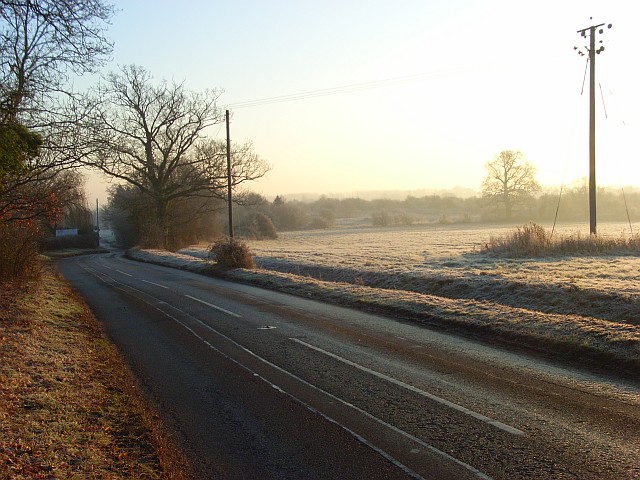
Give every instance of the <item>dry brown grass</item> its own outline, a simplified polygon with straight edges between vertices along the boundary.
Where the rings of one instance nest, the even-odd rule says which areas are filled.
[[[485,249],[485,253],[511,257],[541,257],[559,255],[575,255],[640,254],[640,235],[611,237],[599,235],[585,236],[579,233],[567,234],[553,236],[544,227],[531,222],[527,224],[518,226],[512,231],[500,236],[492,236]]]
[[[112,345],[102,336],[100,327],[84,305],[54,272],[50,266],[46,266],[39,281],[24,282],[20,285],[3,284],[0,293],[0,458],[0,478],[16,479],[34,479],[135,478],[140,479],[189,478],[186,464],[168,441],[159,421],[137,395],[132,378]]]

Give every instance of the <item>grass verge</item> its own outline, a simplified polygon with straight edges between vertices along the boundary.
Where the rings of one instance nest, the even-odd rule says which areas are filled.
[[[0,478],[15,479],[82,479],[87,478],[190,479],[187,464],[171,443],[158,418],[145,404],[137,393],[133,378],[122,362],[116,350],[104,337],[100,326],[83,303],[56,273],[51,265],[45,265],[41,279],[19,284],[3,284],[0,293],[0,466]]]

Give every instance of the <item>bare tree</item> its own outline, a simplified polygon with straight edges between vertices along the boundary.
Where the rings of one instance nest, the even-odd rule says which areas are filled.
[[[9,117],[14,119],[21,118],[30,127],[32,122],[38,122],[33,118],[24,118],[26,113],[30,117],[44,109],[55,94],[63,91],[70,72],[80,74],[92,71],[105,60],[112,50],[112,43],[103,35],[113,13],[113,7],[102,0],[0,0],[0,105],[4,121]]]
[[[525,159],[523,153],[519,151],[506,150],[501,152],[485,164],[486,176],[481,186],[483,197],[501,205],[504,209],[505,218],[510,219],[515,205],[531,195],[541,189],[535,178],[535,167]]]
[[[85,100],[82,111],[93,112],[90,121],[80,122],[80,131],[88,136],[83,163],[115,178],[126,181],[151,198],[155,207],[156,226],[160,233],[159,246],[171,248],[170,211],[172,203],[181,198],[194,197],[224,198],[227,184],[225,154],[226,144],[205,139],[205,129],[223,121],[223,115],[216,105],[220,92],[212,91],[197,93],[186,90],[183,85],[162,81],[156,84],[146,70],[137,66],[125,66],[120,73],[107,75],[104,83],[95,89]],[[269,168],[252,150],[251,144],[233,147],[232,174],[233,186],[262,177]]]
[[[38,271],[33,267],[37,262],[38,240],[42,233],[43,224],[57,222],[67,203],[74,201],[79,179],[75,172],[68,169],[74,165],[76,148],[67,149],[76,138],[69,135],[68,120],[75,120],[75,113],[70,119],[60,115],[59,104],[72,93],[65,88],[71,73],[81,74],[94,70],[111,52],[112,46],[103,34],[114,9],[103,0],[0,0],[0,276],[18,276]]]
[[[75,121],[77,114],[67,118],[58,107],[62,99],[69,74],[91,72],[104,61],[113,48],[103,34],[114,8],[101,0],[0,0],[0,222],[7,220],[26,220],[41,217],[58,203],[47,189],[57,184],[55,177],[75,164],[75,137],[69,134],[74,131],[68,127],[70,121]]]
[[[71,208],[84,200],[84,179],[78,170],[60,170],[55,175],[48,173],[43,174],[37,169],[33,169],[18,176],[9,176],[9,181],[0,181],[0,223],[43,220],[45,224],[55,224],[59,217],[67,208]]]

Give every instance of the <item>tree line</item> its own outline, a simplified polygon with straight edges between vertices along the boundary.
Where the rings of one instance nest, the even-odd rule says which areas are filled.
[[[263,201],[259,210],[271,216],[279,230],[322,228],[326,225],[321,219],[360,219],[360,224],[367,223],[373,226],[385,226],[408,225],[420,223],[438,223],[442,224],[467,223],[525,222],[529,221],[553,222],[556,217],[559,222],[581,222],[589,220],[587,180],[581,179],[570,186],[547,188],[512,205],[508,218],[500,204],[496,205],[492,200],[481,195],[465,198],[452,196],[430,195],[420,197],[408,196],[403,200],[380,199],[372,200],[349,198],[341,199],[322,197],[314,201],[285,201],[277,198],[272,202]],[[598,191],[598,212],[601,221],[627,222],[629,218],[634,223],[640,221],[640,189],[625,190],[601,187]]]
[[[337,225],[348,226],[394,227],[421,224],[457,224],[519,222],[587,222],[589,218],[587,185],[584,179],[564,188],[548,188],[534,195],[528,196],[513,204],[508,219],[502,206],[482,195],[465,198],[444,195],[408,196],[403,200],[347,198],[338,199],[324,196],[312,201],[304,201],[277,196],[272,201],[257,193],[245,193],[234,211],[236,236],[251,239],[274,239],[282,231],[328,229]],[[228,230],[227,203],[222,200],[190,199],[174,209],[170,220],[175,236],[176,248],[224,236]],[[131,186],[118,186],[111,189],[110,203],[103,209],[103,217],[108,220],[119,244],[127,247],[137,245],[147,246],[147,229],[152,227],[145,203],[149,201]],[[635,222],[640,221],[640,188],[626,191],[602,188],[598,191],[600,221]]]
[[[276,239],[278,231],[321,229],[331,228],[339,221],[344,224],[390,227],[429,223],[443,224],[497,222],[585,222],[589,217],[587,179],[581,179],[566,187],[543,189],[535,178],[535,168],[520,151],[501,151],[485,164],[486,175],[479,195],[467,198],[461,198],[449,195],[407,196],[404,200],[347,198],[340,199],[323,196],[314,201],[289,200],[280,195],[271,201],[259,193],[246,192],[240,196],[235,207],[236,235],[252,239]],[[228,231],[227,203],[220,197],[185,198],[174,204],[166,219],[168,229],[173,233],[171,246],[176,248],[222,236]],[[133,185],[113,187],[103,217],[110,222],[119,244],[127,247],[135,245],[153,246],[153,230],[158,227],[155,219],[146,213],[153,208],[151,199]],[[600,188],[598,192],[599,216],[601,221],[637,221],[640,217],[640,189],[628,191]]]

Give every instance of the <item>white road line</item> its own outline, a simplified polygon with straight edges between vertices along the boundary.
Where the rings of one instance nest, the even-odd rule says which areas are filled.
[[[184,295],[185,297],[203,304],[220,311],[234,317],[238,318],[242,318],[242,316],[233,312],[230,311],[223,308],[210,303],[189,295]]]
[[[338,426],[353,436],[359,441],[380,454],[392,463],[404,471],[410,476],[417,480],[427,480],[418,474],[383,450],[373,444],[363,437],[328,415],[320,411],[305,401],[283,389],[246,365],[220,350],[190,327],[164,310],[154,307],[159,311],[179,324],[209,348],[229,361],[237,365],[282,394],[300,404],[315,414]],[[473,467],[423,442],[407,433],[392,426],[351,404],[323,390],[282,368],[272,363],[250,350],[193,316],[168,304],[168,306],[190,317],[200,325],[246,352],[258,360],[269,366],[310,387],[315,390],[325,394],[330,398],[358,411],[370,418],[417,442],[426,448],[467,469],[483,480],[493,480]]]
[[[142,280],[142,282],[150,284],[164,289],[168,289],[170,287],[153,282],[145,280]]]
[[[199,319],[171,305],[166,304],[154,296],[118,281],[107,275],[114,283],[123,285],[124,289],[113,284],[113,287],[127,293],[132,294],[127,290],[132,290],[149,297],[191,318],[201,326],[246,352],[258,360],[305,385],[312,389],[321,393],[341,404],[358,412],[376,422],[411,440],[432,452],[452,462],[469,471],[482,480],[493,480],[489,476],[472,466],[446,453],[410,434],[388,423],[350,403],[312,384],[283,368],[276,365],[243,346]],[[346,426],[324,413],[318,410],[303,400],[290,393],[286,392],[276,385],[244,364],[221,351],[183,322],[160,308],[138,297],[142,300],[180,325],[214,351],[280,391],[285,395],[351,434],[359,441],[376,451],[414,478],[425,480],[421,476],[369,441]],[[104,281],[97,272],[93,275]],[[87,271],[91,271],[87,267],[80,266]],[[189,297],[197,301],[201,300]]]
[[[115,271],[124,275],[131,277],[132,277],[134,276],[130,274],[120,270],[116,269]]]
[[[413,392],[460,412],[514,435],[524,435],[524,432],[511,426],[498,421],[462,406],[432,394],[382,373],[373,370],[315,346],[305,342],[296,338],[290,338],[290,340],[351,366]]]
[[[360,413],[370,419],[388,428],[434,453],[469,471],[482,480],[493,480],[489,476],[472,466],[448,454],[410,434],[392,425],[362,409],[324,390],[264,358],[197,318],[168,304],[168,306],[190,317],[203,327],[244,351],[263,363],[318,392],[323,394],[337,402]],[[181,325],[211,349],[232,362],[251,373],[283,394],[291,398],[305,407],[345,430],[366,445],[379,453],[414,478],[425,480],[421,476],[372,443],[343,424],[312,406],[305,401],[286,391],[242,363],[221,351],[183,322],[164,311],[155,307],[161,312]]]
[[[372,420],[415,442],[430,451],[458,465],[471,472],[477,477],[484,480],[492,480],[489,476],[472,466],[448,454],[410,434],[392,425],[364,410],[328,392],[264,358],[197,318],[187,314],[202,326],[231,343],[265,364],[314,390],[319,392],[339,403],[358,412]],[[166,312],[158,310],[176,321],[202,341],[209,347],[272,386],[276,387],[286,395],[342,428],[370,447],[379,452],[409,473],[419,478],[423,478],[383,451],[341,423],[316,409],[299,398],[290,393],[284,391],[262,376],[254,372],[250,368],[224,353],[215,347],[189,327]],[[175,307],[169,306],[184,313]]]

